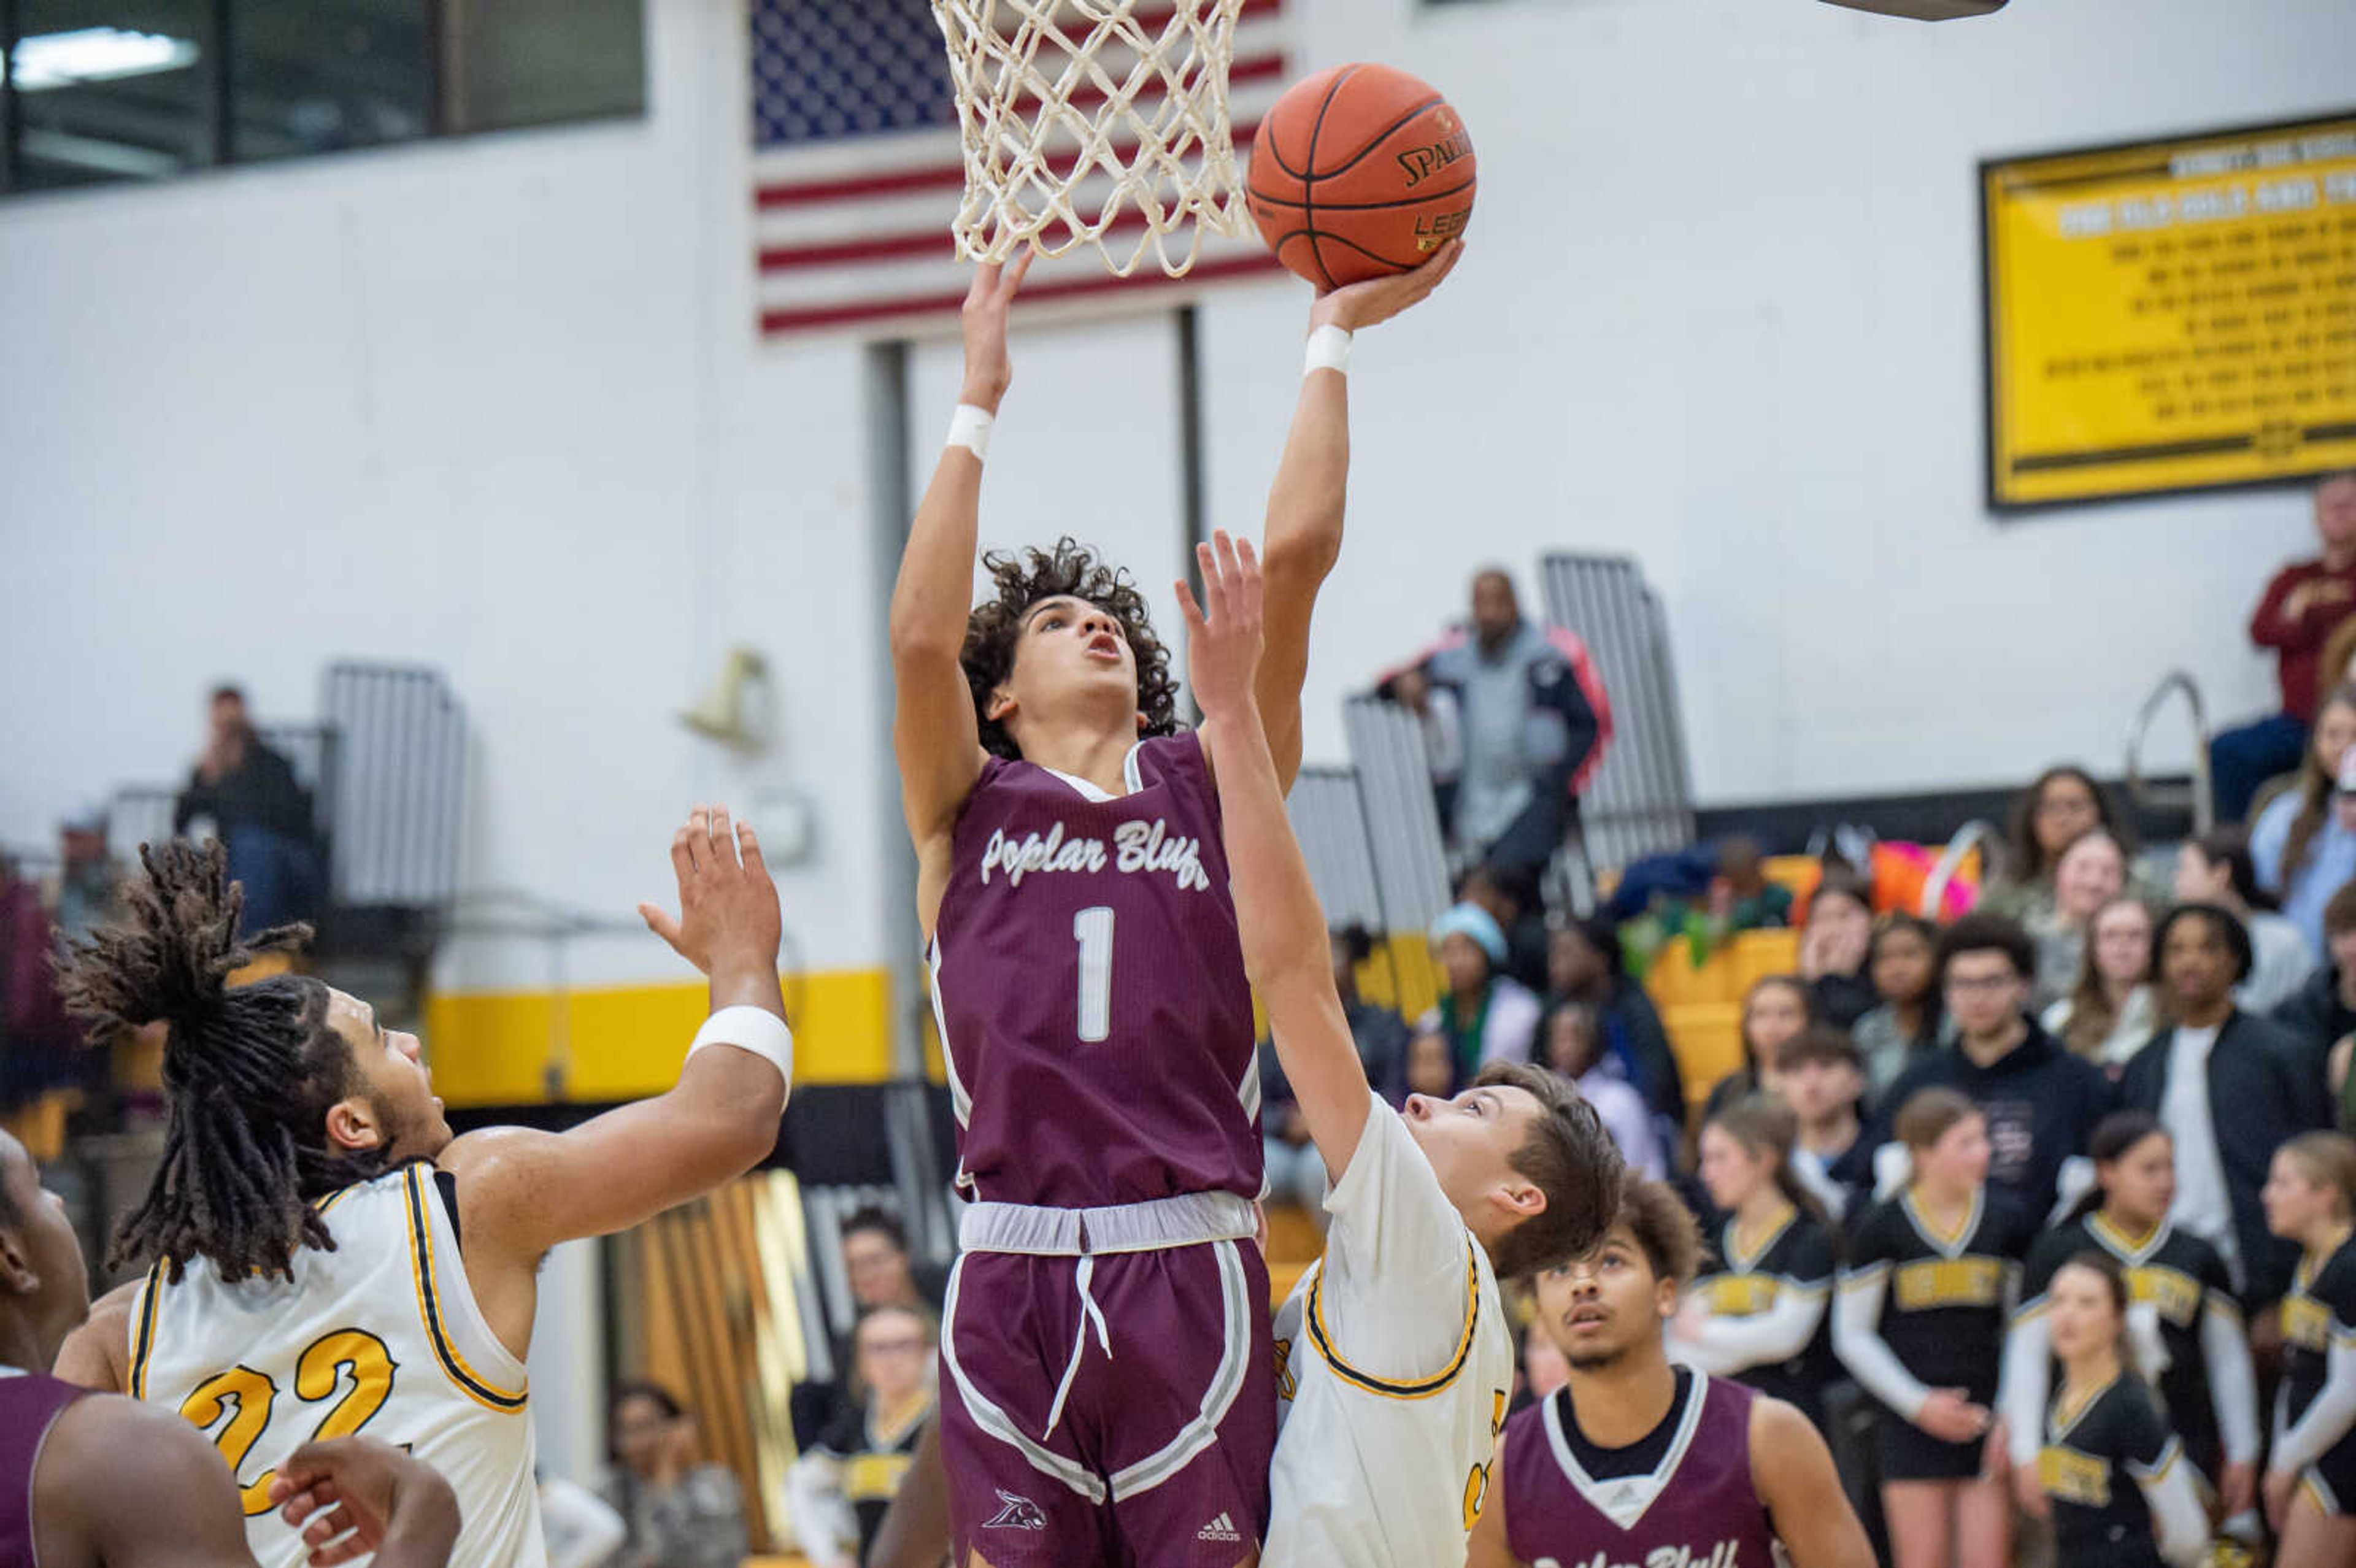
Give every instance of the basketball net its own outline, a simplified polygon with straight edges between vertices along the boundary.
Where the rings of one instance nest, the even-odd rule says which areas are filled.
[[[1249,231],[1227,119],[1228,72],[1242,0],[931,0],[945,38],[958,99],[965,176],[964,197],[953,229],[958,253],[978,261],[1004,261],[1025,243],[1051,259],[1092,245],[1115,275],[1127,277],[1151,256],[1170,277],[1186,274],[1200,254],[1205,230],[1230,237]]]

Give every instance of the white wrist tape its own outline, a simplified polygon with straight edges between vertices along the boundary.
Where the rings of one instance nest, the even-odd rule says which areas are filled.
[[[1303,372],[1304,376],[1317,369],[1329,368],[1346,375],[1354,336],[1348,330],[1329,323],[1318,326],[1308,337]]]
[[[975,405],[960,403],[954,411],[946,444],[953,447],[961,446],[970,451],[977,460],[985,460],[994,421],[992,413]]]
[[[777,1068],[789,1088],[792,1082],[793,1038],[787,1022],[766,1009],[752,1006],[731,1006],[712,1013],[699,1030],[688,1054],[712,1045],[726,1045],[765,1058]]]

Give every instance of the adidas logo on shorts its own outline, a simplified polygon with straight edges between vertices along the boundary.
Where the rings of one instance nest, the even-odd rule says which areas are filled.
[[[1226,1543],[1239,1543],[1243,1538],[1236,1529],[1228,1513],[1223,1512],[1198,1531],[1196,1537],[1198,1541]]]

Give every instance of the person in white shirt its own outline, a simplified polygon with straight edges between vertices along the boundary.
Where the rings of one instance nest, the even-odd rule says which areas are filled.
[[[1650,1112],[1639,1092],[1604,1058],[1596,1012],[1580,1003],[1563,1003],[1549,1012],[1540,1033],[1544,1060],[1552,1072],[1568,1080],[1592,1106],[1612,1136],[1629,1168],[1657,1180],[1666,1175],[1666,1163]]]
[[[1282,1307],[1276,1326],[1280,1425],[1271,1478],[1271,1522],[1260,1563],[1445,1568],[1464,1562],[1467,1536],[1485,1503],[1495,1436],[1504,1425],[1513,1380],[1511,1339],[1496,1283],[1582,1253],[1606,1232],[1617,1202],[1623,1163],[1593,1109],[1554,1075],[1523,1063],[1494,1062],[1453,1100],[1410,1095],[1402,1115],[1369,1088],[1332,977],[1324,918],[1289,821],[1252,691],[1262,641],[1260,575],[1250,547],[1220,534],[1198,550],[1205,603],[1181,581],[1175,590],[1187,622],[1190,679],[1212,752],[1244,958],[1300,1107],[1332,1178],[1326,1251]]]

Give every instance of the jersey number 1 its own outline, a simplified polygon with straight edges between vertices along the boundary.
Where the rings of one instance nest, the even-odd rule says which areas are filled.
[[[1115,912],[1109,906],[1094,906],[1078,911],[1074,918],[1074,935],[1078,944],[1077,1035],[1082,1043],[1102,1043],[1109,1035],[1111,972]]]

